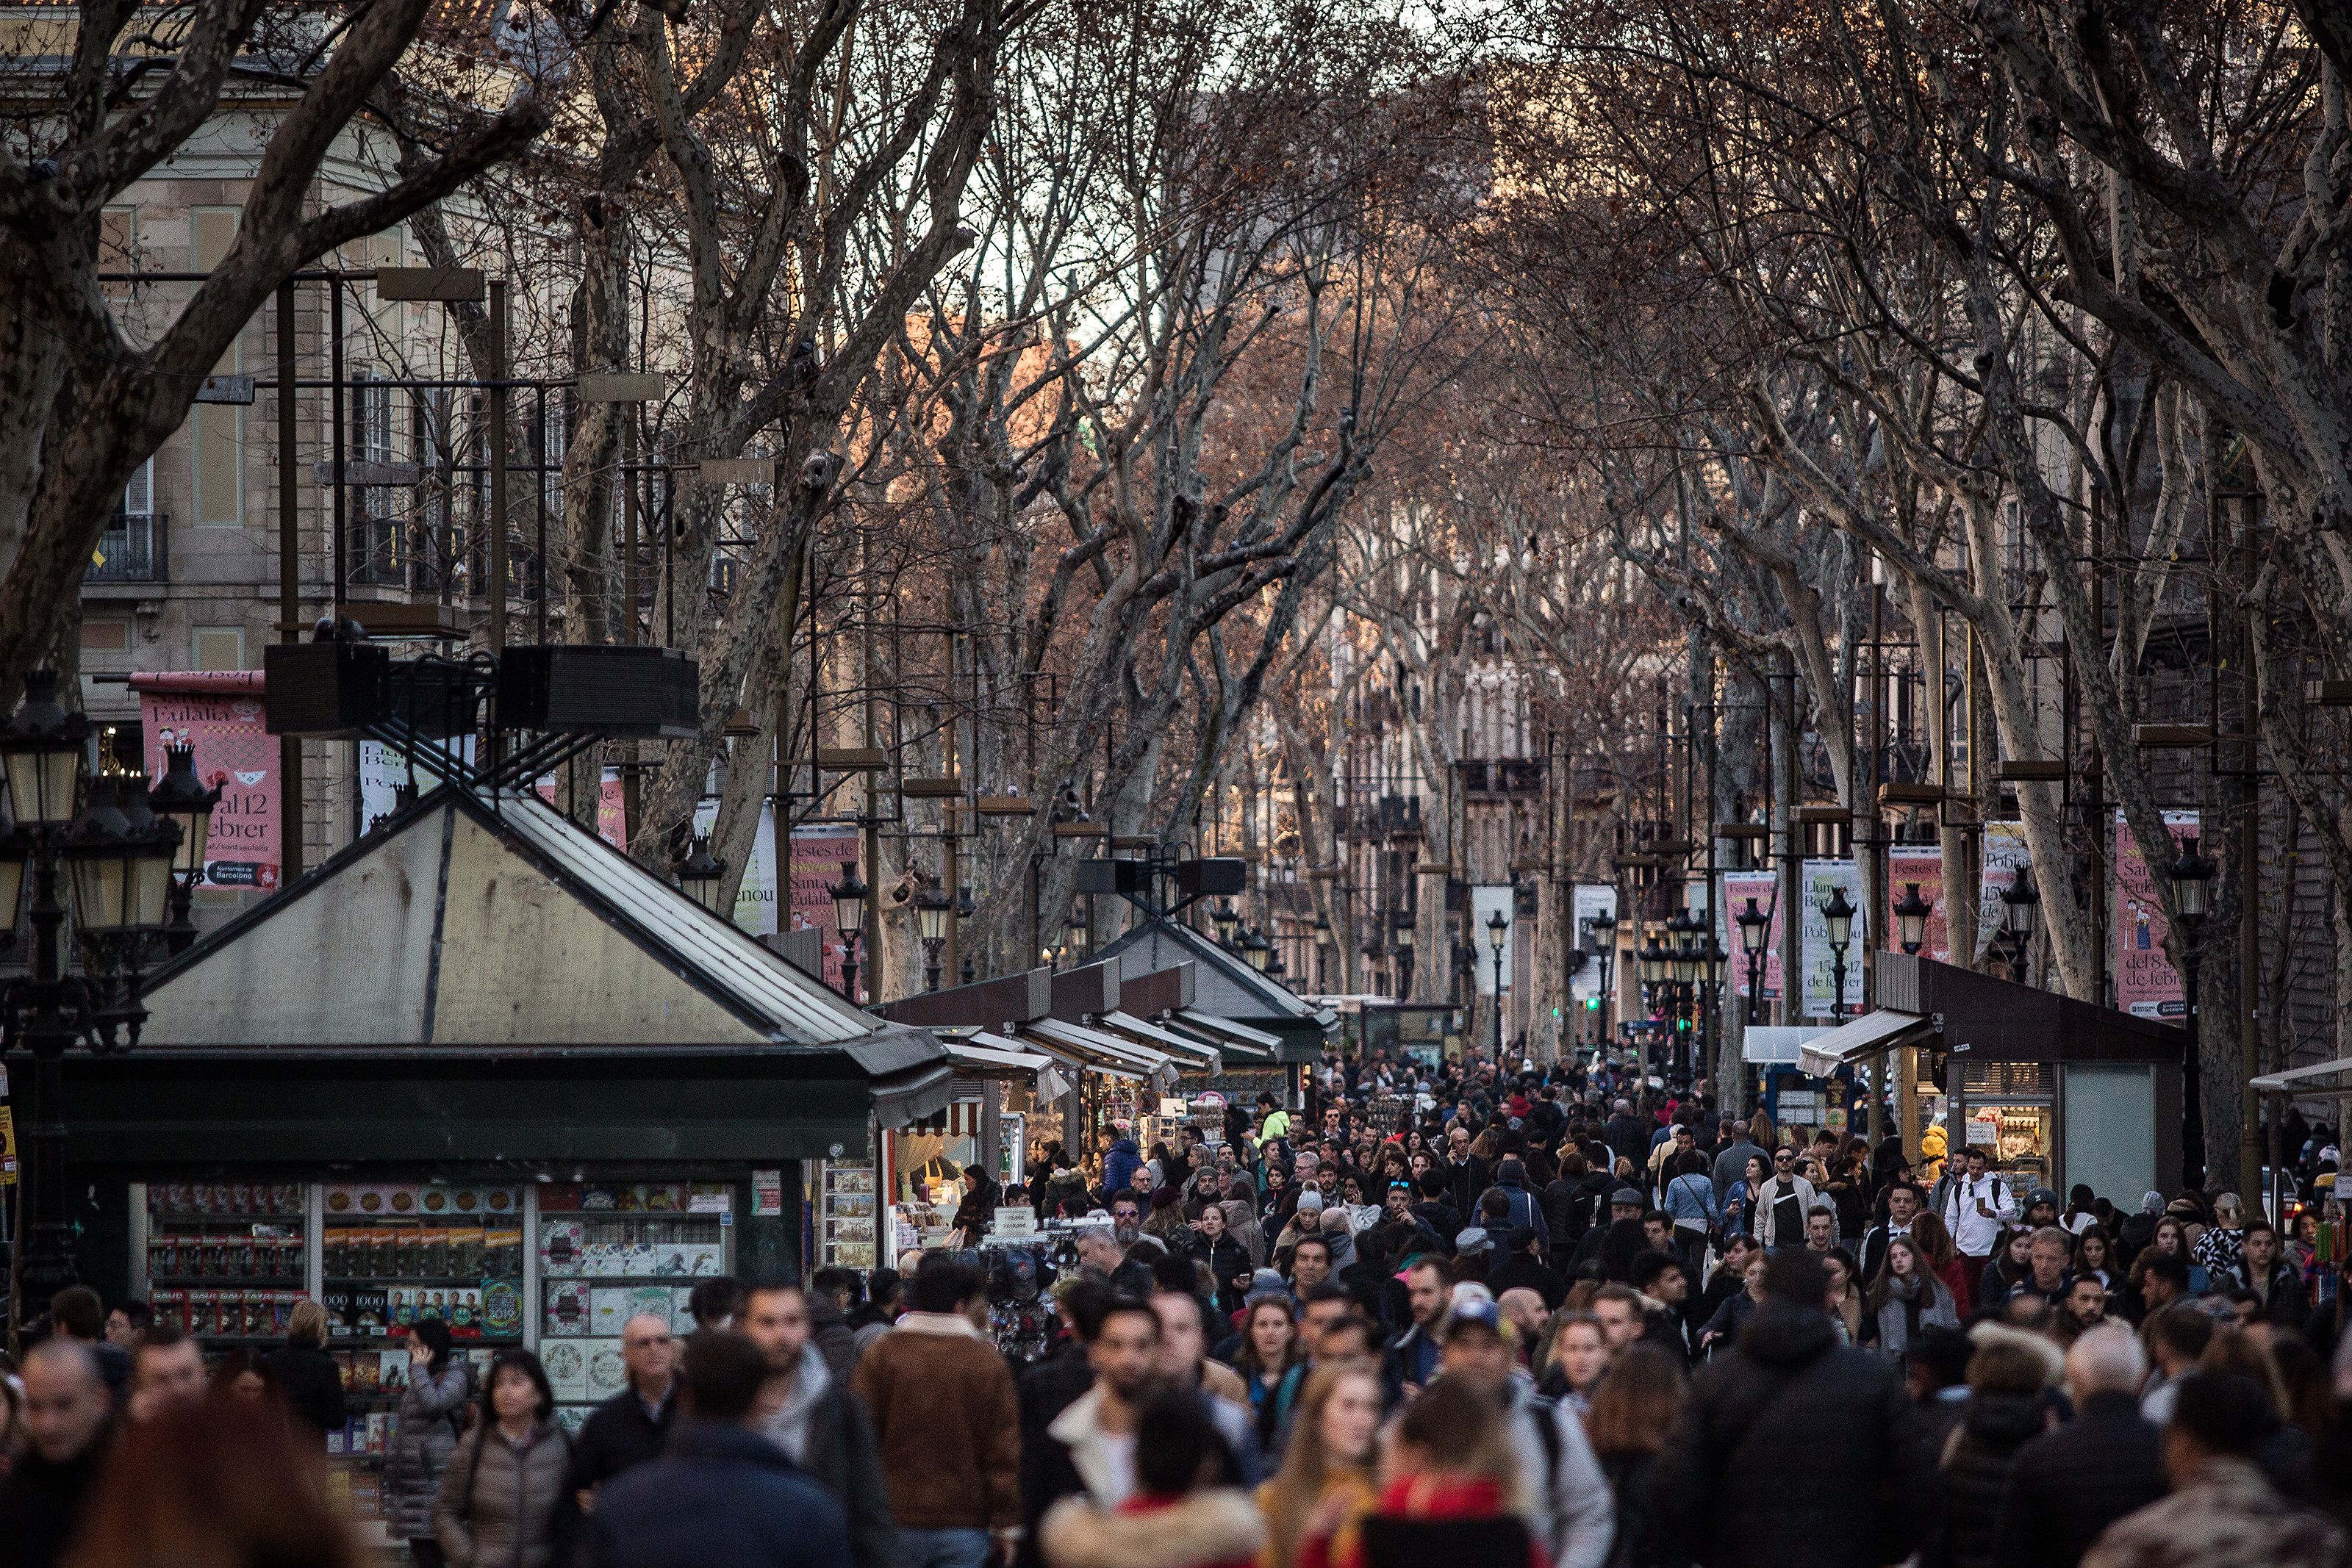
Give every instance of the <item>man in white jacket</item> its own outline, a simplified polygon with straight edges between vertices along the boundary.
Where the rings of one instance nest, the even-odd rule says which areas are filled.
[[[1774,1173],[1752,1199],[1752,1233],[1758,1243],[1769,1250],[1805,1246],[1805,1218],[1816,1202],[1816,1191],[1809,1180],[1797,1172],[1795,1150],[1783,1146],[1773,1155]]]
[[[1515,1454],[1523,1483],[1517,1508],[1556,1568],[1600,1568],[1609,1556],[1615,1528],[1613,1496],[1580,1421],[1567,1406],[1537,1395],[1532,1378],[1517,1368],[1499,1307],[1484,1285],[1472,1281],[1457,1285],[1442,1326],[1439,1378],[1461,1378],[1497,1394],[1506,1405]]]
[[[1956,1175],[1948,1172],[1939,1182],[1937,1207],[1953,1238],[1956,1251],[1962,1256],[1964,1280],[1969,1290],[1959,1304],[1963,1315],[1973,1310],[1974,1289],[2001,1235],[2003,1225],[2020,1215],[2018,1201],[2006,1184],[1988,1169],[1988,1155],[1980,1145],[1967,1147],[1961,1172]]]

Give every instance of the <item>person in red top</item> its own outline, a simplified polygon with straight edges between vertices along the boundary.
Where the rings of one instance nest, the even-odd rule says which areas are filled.
[[[1085,1497],[1067,1498],[1046,1511],[1039,1527],[1039,1544],[1048,1568],[1254,1568],[1266,1535],[1264,1521],[1251,1494],[1240,1487],[1241,1473],[1234,1454],[1213,1426],[1201,1400],[1180,1390],[1166,1389],[1146,1397],[1138,1415],[1134,1437],[1136,1491],[1113,1509],[1104,1511]]]
[[[1459,1568],[1465,1563],[1497,1564],[1522,1560],[1528,1568],[1549,1568],[1546,1552],[1528,1530],[1514,1504],[1513,1490],[1520,1481],[1499,1407],[1465,1378],[1446,1377],[1431,1384],[1404,1411],[1383,1464],[1381,1490],[1372,1512],[1332,1540],[1328,1560],[1309,1563],[1303,1555],[1300,1568]]]

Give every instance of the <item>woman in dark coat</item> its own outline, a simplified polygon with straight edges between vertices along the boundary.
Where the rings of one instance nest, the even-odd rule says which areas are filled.
[[[269,1353],[263,1364],[289,1410],[303,1420],[310,1433],[323,1443],[325,1433],[343,1430],[347,1418],[345,1394],[339,1366],[323,1347],[328,1320],[321,1303],[306,1299],[295,1304],[289,1317],[287,1344]]]
[[[1942,1455],[1939,1480],[1941,1499],[1919,1554],[1920,1568],[1992,1568],[1996,1524],[2019,1448],[2047,1428],[2050,1408],[2044,1390],[2059,1359],[2054,1347],[2019,1334],[1990,1340],[1975,1352],[1969,1365],[1969,1397],[1962,1421]]]
[[[408,1383],[399,1405],[397,1427],[384,1469],[383,1499],[387,1533],[395,1541],[408,1541],[417,1568],[439,1568],[445,1560],[435,1534],[433,1511],[446,1469],[466,1423],[467,1405],[472,1390],[468,1364],[454,1355],[446,1325],[436,1318],[415,1323],[408,1335],[411,1356]]]

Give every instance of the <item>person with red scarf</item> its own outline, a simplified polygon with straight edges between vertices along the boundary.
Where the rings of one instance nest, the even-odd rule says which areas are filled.
[[[1301,1554],[1300,1568],[1458,1568],[1464,1563],[1503,1564],[1517,1559],[1531,1568],[1549,1568],[1547,1555],[1515,1506],[1515,1489],[1522,1483],[1498,1406],[1466,1379],[1448,1377],[1435,1381],[1406,1408],[1382,1467],[1382,1485],[1374,1509],[1352,1526]]]

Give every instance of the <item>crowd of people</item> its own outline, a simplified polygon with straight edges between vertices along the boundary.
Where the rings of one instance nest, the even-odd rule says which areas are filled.
[[[689,1335],[650,1315],[625,1325],[626,1388],[567,1435],[536,1357],[507,1349],[478,1376],[435,1322],[419,1323],[383,1491],[386,1531],[422,1568],[627,1568],[718,1563],[803,1568],[1376,1568],[1523,1560],[1532,1568],[1771,1567],[2167,1568],[2345,1563],[2352,1489],[2352,1354],[2330,1241],[2315,1213],[2284,1235],[2231,1194],[2146,1195],[2126,1212],[2088,1190],[2016,1189],[1976,1147],[1915,1171],[1902,1147],[1825,1133],[1800,1140],[1607,1063],[1510,1071],[1476,1057],[1433,1071],[1374,1058],[1323,1065],[1302,1112],[1266,1100],[1149,1147],[1119,1135],[1096,1150],[1038,1149],[1025,1189],[968,1184],[969,1225],[1003,1201],[1090,1223],[1050,1290],[1059,1331],[1041,1360],[1016,1367],[988,1335],[989,1279],[966,1253],[935,1249],[874,1274],[702,1283]],[[354,1531],[332,1503],[319,1433],[343,1419],[321,1321],[299,1312],[284,1348],[206,1363],[193,1340],[76,1288],[8,1383],[0,1566],[358,1563]],[[2299,1160],[2324,1190],[2335,1166],[2326,1130],[2304,1130]]]

